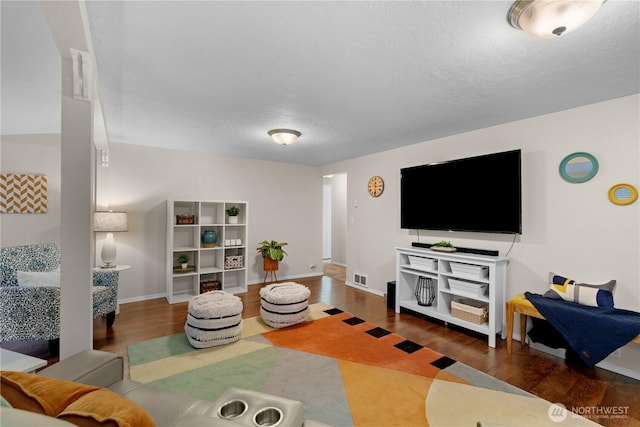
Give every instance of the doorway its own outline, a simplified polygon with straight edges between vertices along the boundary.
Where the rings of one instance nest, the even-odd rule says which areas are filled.
[[[339,174],[328,175],[323,177],[323,259],[324,263],[331,263],[346,267],[346,242],[347,220],[347,173],[337,173]]]

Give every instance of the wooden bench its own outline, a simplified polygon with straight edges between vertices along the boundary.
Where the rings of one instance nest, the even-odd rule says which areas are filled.
[[[529,316],[541,319],[545,319],[544,317],[529,300],[527,300],[524,294],[519,294],[506,303],[507,349],[507,353],[511,355],[512,349],[512,339],[515,313],[520,313],[520,330],[521,344],[526,345],[526,324],[527,316]],[[640,344],[640,333],[631,341]]]

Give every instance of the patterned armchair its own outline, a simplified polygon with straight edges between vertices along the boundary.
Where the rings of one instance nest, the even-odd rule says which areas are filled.
[[[30,287],[18,286],[17,271],[42,272],[50,272],[60,266],[60,252],[55,244],[34,244],[29,245],[0,248],[0,342],[36,340],[58,340],[60,336],[60,288],[55,286],[44,286]],[[114,321],[117,302],[118,272],[111,270],[93,272],[92,294],[93,300],[93,318],[107,315],[107,327],[111,327]]]

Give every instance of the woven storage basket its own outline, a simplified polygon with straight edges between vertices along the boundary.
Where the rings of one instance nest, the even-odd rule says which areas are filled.
[[[486,323],[488,320],[489,311],[487,303],[465,299],[459,299],[451,302],[451,314],[455,317],[472,323],[479,324]]]
[[[243,255],[235,255],[231,256],[227,256],[225,257],[224,268],[227,269],[242,268],[243,266]]]
[[[195,223],[195,215],[183,214],[181,215],[177,215],[176,218],[176,224],[180,225],[185,224],[189,225]]]
[[[200,293],[205,293],[211,291],[217,290],[221,290],[221,285],[220,281],[216,280],[210,280],[208,281],[204,281],[200,282]]]

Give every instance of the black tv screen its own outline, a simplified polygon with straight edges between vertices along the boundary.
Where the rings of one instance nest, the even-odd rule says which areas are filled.
[[[466,231],[476,232],[522,234],[521,197],[521,149],[509,151],[406,168],[401,169],[401,228],[408,229]]]

